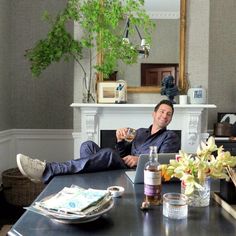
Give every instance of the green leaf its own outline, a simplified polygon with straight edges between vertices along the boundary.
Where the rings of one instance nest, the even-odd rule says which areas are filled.
[[[70,56],[78,61],[83,59],[83,49],[96,48],[104,53],[103,65],[93,65],[98,71],[103,73],[106,79],[115,70],[119,61],[128,64],[132,64],[137,62],[138,54],[136,49],[140,46],[137,44],[124,45],[122,41],[125,18],[129,17],[131,22],[130,31],[130,35],[135,34],[135,24],[142,30],[143,38],[145,38],[150,45],[150,33],[154,26],[143,8],[144,4],[144,0],[126,0],[121,2],[120,0],[105,0],[101,2],[100,0],[68,0],[67,4],[64,10],[60,12],[53,18],[47,11],[43,14],[43,20],[47,21],[52,27],[44,39],[38,41],[33,48],[27,50],[25,55],[29,60],[31,64],[31,71],[34,76],[39,76],[51,63],[59,61],[63,58],[67,60]],[[83,34],[80,40],[75,40],[73,33],[67,31],[66,24],[76,22],[81,28]],[[78,62],[82,66],[81,61]]]

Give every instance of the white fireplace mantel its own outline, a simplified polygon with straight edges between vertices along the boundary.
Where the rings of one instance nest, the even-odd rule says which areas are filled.
[[[89,139],[94,141],[100,145],[100,130],[114,130],[121,127],[130,127],[137,128],[144,127],[146,128],[150,126],[152,122],[152,114],[155,104],[107,104],[85,103],[74,103],[70,105],[75,109],[79,109],[81,114],[81,132],[73,132],[74,144],[74,150],[75,158],[79,156],[79,148],[81,143]],[[216,108],[216,105],[212,104],[187,104],[185,105],[175,104],[173,109],[175,109],[173,118],[167,129],[181,130],[181,149],[187,152],[195,152],[200,142],[204,137],[207,132],[207,116],[204,112],[210,108]]]

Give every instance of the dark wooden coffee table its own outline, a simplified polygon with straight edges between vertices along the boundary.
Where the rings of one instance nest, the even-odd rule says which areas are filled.
[[[39,196],[36,200],[39,200],[51,194],[58,192],[65,186],[70,186],[73,184],[86,188],[90,187],[95,188],[105,189],[109,186],[114,185],[120,185],[125,188],[125,192],[123,196],[115,199],[114,207],[107,213],[96,220],[88,223],[78,224],[64,224],[55,222],[44,216],[32,212],[26,211],[21,217],[13,226],[7,235],[39,236],[54,235],[58,236],[63,235],[75,235],[118,236],[137,236],[142,235],[147,236],[158,235],[162,235],[200,236],[204,235],[211,236],[223,235],[232,236],[236,235],[236,220],[222,208],[212,199],[209,207],[199,208],[189,207],[189,211],[188,218],[184,220],[172,220],[167,218],[162,215],[162,206],[158,206],[146,212],[139,210],[143,199],[143,184],[133,185],[126,176],[123,169],[115,171],[111,171],[83,174],[59,176],[53,179]],[[163,193],[168,192],[180,192],[180,183],[173,182],[163,184]],[[212,190],[218,190],[218,182],[213,182]]]

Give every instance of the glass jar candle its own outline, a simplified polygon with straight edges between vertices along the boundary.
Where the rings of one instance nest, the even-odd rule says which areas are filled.
[[[188,212],[188,203],[187,205],[188,198],[186,195],[179,193],[167,193],[163,195],[163,215],[169,218],[174,219],[183,219],[187,218]]]

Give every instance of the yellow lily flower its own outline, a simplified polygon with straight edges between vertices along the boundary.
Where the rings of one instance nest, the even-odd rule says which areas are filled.
[[[178,178],[184,182],[185,190],[185,194],[191,194],[194,190],[194,188],[201,188],[206,178],[210,177],[220,179],[230,179],[225,169],[228,166],[232,167],[236,166],[236,156],[231,156],[230,152],[226,152],[222,146],[218,147],[216,146],[214,137],[209,137],[206,143],[202,142],[197,149],[196,155],[187,153],[182,150],[179,151],[178,157],[174,160],[170,160],[168,165],[163,166],[163,177],[167,180],[173,177]]]

